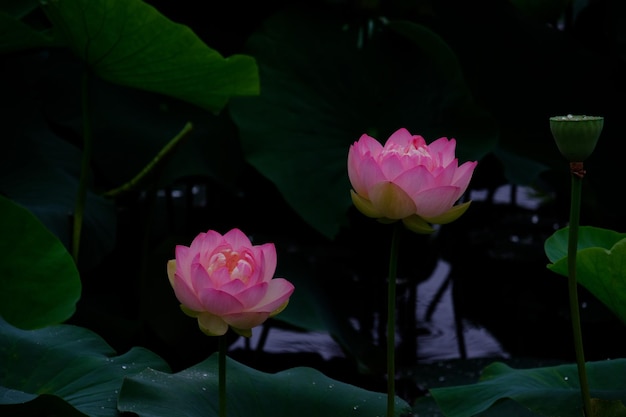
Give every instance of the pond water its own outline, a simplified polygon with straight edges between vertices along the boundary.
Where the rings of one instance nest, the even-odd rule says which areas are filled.
[[[486,328],[456,315],[450,277],[451,264],[440,259],[429,278],[416,285],[415,318],[418,328],[415,342],[417,362],[430,362],[438,360],[495,357],[507,358],[511,356],[493,334]],[[268,330],[261,328],[253,329],[253,334],[250,340],[239,339],[231,346],[231,350],[261,349],[265,352],[274,354],[285,353],[316,352],[325,360],[345,357],[344,353],[336,341],[326,332],[301,332],[277,327]],[[490,197],[495,204],[509,205],[514,204],[528,210],[536,210],[540,205],[540,201],[534,195],[530,188],[505,185],[497,189],[491,197],[487,192],[473,191],[470,197],[474,201],[483,201]],[[359,327],[355,320],[354,326]]]
[[[496,206],[498,216],[486,220],[482,230],[472,236],[473,243],[461,242],[462,256],[451,261],[439,259],[430,275],[411,288],[408,279],[398,279],[398,308],[405,312],[413,310],[414,316],[409,320],[405,319],[404,328],[398,323],[396,367],[403,398],[414,398],[425,392],[410,378],[415,366],[426,366],[467,359],[478,361],[487,360],[528,361],[538,367],[546,361],[574,362],[574,353],[571,337],[566,279],[547,270],[543,244],[547,237],[565,225],[563,220],[557,221],[553,213],[541,211],[541,202],[529,188],[502,186],[493,193],[474,192],[471,197],[477,204],[488,199]],[[255,329],[250,340],[237,339],[231,347],[232,355],[244,355],[252,350],[279,357],[282,362],[286,355],[298,356],[284,366],[313,366],[332,377],[376,390],[385,390],[383,374],[372,382],[345,363],[351,361],[336,341],[326,332],[302,332],[278,326],[267,329]],[[623,330],[623,324],[581,287],[579,293],[587,361],[624,356],[626,344],[615,342],[614,333]],[[371,325],[373,343],[383,347],[385,315],[377,312]],[[362,322],[354,318],[353,327],[358,330]],[[482,212],[485,207],[477,207],[474,212]]]
[[[574,359],[569,319],[566,280],[547,270],[543,244],[546,238],[565,225],[562,215],[544,210],[542,199],[550,196],[537,197],[531,188],[504,185],[493,191],[471,190],[472,209],[458,221],[454,228],[442,228],[442,232],[453,231],[444,241],[451,246],[442,253],[453,257],[442,259],[436,253],[422,278],[413,277],[415,266],[423,273],[423,252],[412,263],[410,257],[400,257],[399,264],[411,266],[398,275],[398,310],[396,367],[403,398],[414,398],[425,392],[411,378],[412,367],[461,360],[527,359],[569,361]],[[252,338],[235,338],[229,348],[230,357],[264,372],[275,372],[297,366],[311,366],[332,378],[381,392],[385,390],[384,366],[364,370],[329,333],[322,331],[303,331],[282,323],[280,317],[252,330]],[[366,269],[365,274],[371,275],[356,283],[364,292],[359,294],[349,279],[345,288],[335,288],[337,276],[330,277],[333,296],[349,306],[351,326],[380,350],[385,346],[385,271]],[[589,361],[625,355],[626,346],[618,344],[612,335],[623,328],[593,297],[581,290],[579,296],[583,313],[586,354]],[[367,235],[358,237],[334,253],[317,259],[313,276],[321,277],[331,270],[343,275],[360,273],[343,264],[332,264],[348,250],[347,260],[362,248],[353,249],[352,243],[368,245],[376,239]],[[183,203],[183,213],[189,213],[189,205],[201,208],[195,218],[206,219],[205,207],[209,206],[206,187],[195,186],[190,189],[192,199],[187,193],[172,191],[171,197]],[[387,250],[385,232],[381,244],[358,259],[368,265],[374,256]],[[212,217],[241,219],[245,216],[227,210]],[[283,224],[284,219],[264,219],[268,225]],[[172,216],[193,224],[193,215]],[[384,361],[384,353],[378,350],[375,355]],[[307,248],[298,253],[308,255]],[[369,234],[372,223],[365,228]],[[401,386],[408,379],[408,386]]]
[[[431,277],[417,286],[416,318],[419,328],[416,343],[417,347],[416,356],[421,363],[449,359],[494,357],[509,357],[498,341],[487,329],[468,322],[461,323],[462,330],[460,334],[458,332],[452,297],[452,291],[447,281],[450,265],[444,261],[439,261]],[[273,354],[311,352],[315,352],[326,360],[346,357],[341,347],[327,332],[304,332],[274,327],[265,335],[262,327],[254,328],[252,337],[248,340],[241,338],[231,345],[230,350],[262,348],[264,352]]]

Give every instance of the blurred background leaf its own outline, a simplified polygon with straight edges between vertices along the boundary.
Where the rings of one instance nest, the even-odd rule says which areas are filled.
[[[399,36],[382,21],[373,18],[367,22],[344,20],[335,15],[307,9],[291,8],[272,16],[249,40],[245,51],[255,57],[259,65],[262,89],[260,97],[236,98],[229,107],[240,132],[245,159],[274,183],[288,202],[302,218],[328,238],[334,238],[342,227],[346,227],[346,212],[351,205],[346,167],[347,149],[365,132],[384,142],[398,127],[405,127],[415,134],[421,134],[430,142],[443,135],[458,138],[459,158],[481,158],[493,147],[496,139],[489,117],[473,103],[464,84],[445,44],[428,30],[407,22],[399,22],[390,27],[413,36],[411,41]],[[415,35],[417,31],[428,36]]]

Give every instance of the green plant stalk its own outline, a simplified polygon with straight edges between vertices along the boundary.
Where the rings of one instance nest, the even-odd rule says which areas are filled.
[[[102,195],[106,197],[114,197],[125,192],[131,191],[135,187],[152,172],[161,162],[165,160],[165,157],[172,153],[176,146],[192,132],[193,126],[191,122],[187,122],[180,132],[166,144],[152,160],[133,178],[119,187],[108,191]]]
[[[577,287],[576,268],[576,259],[578,243],[578,231],[580,219],[580,206],[582,182],[582,176],[573,171],[572,173],[570,215],[568,241],[568,283],[570,310],[579,380],[585,416],[591,417],[591,402],[586,372],[582,336]]]
[[[219,336],[219,346],[218,369],[219,413],[219,417],[226,417],[226,361],[227,345],[226,334]]]
[[[393,417],[395,412],[395,323],[396,301],[396,280],[399,239],[401,228],[401,222],[396,222],[394,226],[391,243],[389,263],[387,313],[387,417]]]
[[[89,70],[85,69],[82,78],[81,104],[82,108],[83,130],[83,146],[80,175],[73,219],[72,236],[72,244],[71,248],[74,261],[78,265],[78,260],[82,227],[87,193],[87,186],[89,175],[89,169],[92,151],[92,129],[90,117],[88,88],[89,76]]]

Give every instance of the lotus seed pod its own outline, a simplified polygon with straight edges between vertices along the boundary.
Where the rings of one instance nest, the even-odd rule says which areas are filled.
[[[604,117],[579,115],[568,115],[566,116],[560,116],[550,117],[550,128],[558,148],[562,155],[570,162],[582,162],[588,158],[594,150],[603,127]]]

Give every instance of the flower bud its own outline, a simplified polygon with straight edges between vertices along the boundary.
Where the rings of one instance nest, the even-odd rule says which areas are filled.
[[[558,148],[562,155],[570,162],[582,162],[589,157],[595,148],[598,139],[603,128],[604,118],[597,116],[571,115],[550,117],[550,128]]]

